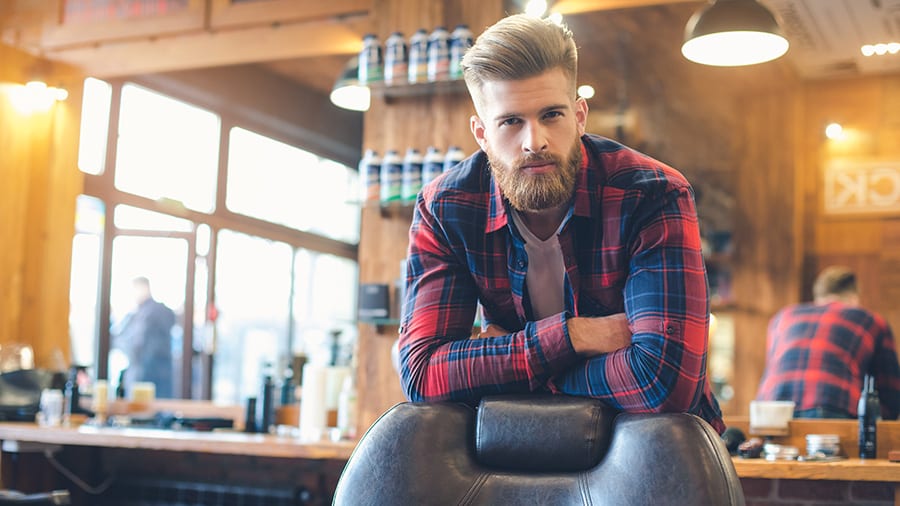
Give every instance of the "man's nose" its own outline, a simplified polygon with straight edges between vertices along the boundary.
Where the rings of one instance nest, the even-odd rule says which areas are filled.
[[[548,149],[548,145],[547,136],[544,128],[538,121],[531,121],[526,123],[526,125],[523,131],[522,150],[527,153],[538,153]]]

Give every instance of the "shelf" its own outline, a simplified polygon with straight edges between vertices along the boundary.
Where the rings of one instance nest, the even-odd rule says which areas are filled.
[[[444,81],[404,84],[399,84],[387,85],[383,83],[374,83],[369,85],[370,90],[373,95],[382,97],[388,100],[397,98],[423,96],[442,95],[467,94],[468,92],[463,80],[453,80],[449,81]]]

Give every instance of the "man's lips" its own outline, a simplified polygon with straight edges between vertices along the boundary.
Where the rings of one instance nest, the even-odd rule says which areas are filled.
[[[540,162],[534,162],[523,165],[522,168],[523,171],[530,174],[543,174],[553,172],[556,168],[556,164],[552,161],[542,161]]]

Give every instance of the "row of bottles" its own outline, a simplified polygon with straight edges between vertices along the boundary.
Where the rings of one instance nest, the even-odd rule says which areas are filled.
[[[450,146],[445,154],[438,148],[431,145],[423,156],[417,148],[408,148],[405,155],[402,159],[398,150],[388,150],[381,159],[375,150],[368,149],[360,163],[359,170],[362,187],[362,201],[367,202],[378,202],[385,204],[400,202],[408,204],[414,202],[421,188],[465,158],[464,154],[458,146]]]
[[[420,29],[411,36],[408,43],[401,32],[395,32],[386,40],[383,53],[377,36],[373,34],[366,35],[363,40],[363,47],[359,56],[359,81],[363,85],[382,82],[389,85],[457,80],[462,78],[461,62],[464,52],[473,44],[473,36],[467,25],[460,24],[450,34],[444,26],[438,27],[429,35],[425,29]]]

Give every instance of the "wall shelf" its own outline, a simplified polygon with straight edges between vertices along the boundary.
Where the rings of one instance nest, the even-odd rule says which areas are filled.
[[[452,80],[448,81],[443,81],[416,83],[407,83],[387,85],[383,83],[375,83],[368,85],[373,96],[381,97],[388,101],[399,98],[410,97],[440,95],[444,95],[467,94],[468,92],[463,80]]]

